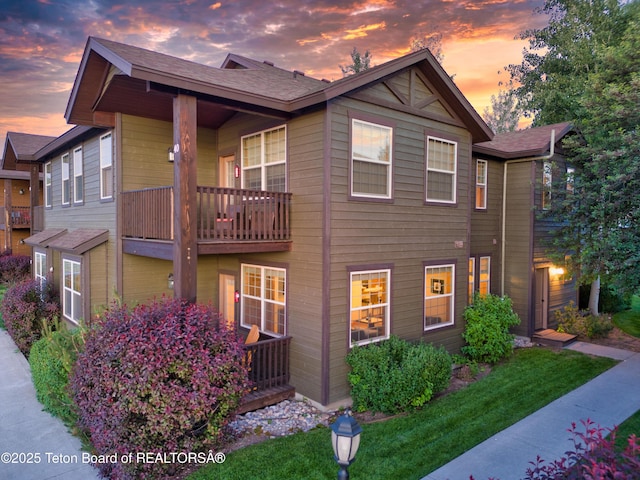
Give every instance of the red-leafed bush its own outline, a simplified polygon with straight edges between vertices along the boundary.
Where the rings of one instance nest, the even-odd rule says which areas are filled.
[[[628,439],[628,443],[623,452],[618,453],[615,448],[616,429],[606,429],[596,425],[590,419],[580,422],[584,425],[585,432],[580,432],[574,422],[569,430],[573,437],[574,451],[567,452],[567,456],[547,464],[538,456],[535,462],[530,462],[533,467],[527,470],[525,480],[547,480],[566,479],[570,480],[597,479],[608,479],[635,480],[639,478],[640,470],[640,440],[633,434]]]
[[[572,423],[572,427],[568,430],[571,434],[575,450],[566,452],[566,456],[547,464],[539,455],[535,461],[528,462],[533,466],[526,471],[526,475],[522,480],[598,480],[605,479],[638,480],[640,471],[640,439],[634,434],[629,436],[626,448],[622,452],[618,452],[615,447],[615,442],[617,429],[605,429],[588,419],[581,422],[584,427],[584,432],[579,431],[576,423]],[[469,480],[475,480],[472,475]],[[488,480],[498,480],[492,477]]]
[[[30,277],[31,257],[23,255],[2,255],[0,258],[0,283],[5,284],[11,284],[25,280]]]
[[[60,313],[60,308],[52,293],[48,288],[42,289],[36,280],[28,279],[7,289],[0,305],[0,310],[6,329],[22,353],[28,355],[33,343],[40,339],[42,335],[43,322],[52,328]]]
[[[224,428],[234,413],[242,396],[247,392],[247,371],[244,365],[242,342],[211,307],[174,300],[163,299],[148,305],[139,305],[133,310],[117,305],[106,311],[86,337],[84,352],[80,354],[73,370],[70,383],[79,418],[79,426],[87,432],[98,455],[119,459],[116,463],[107,462],[98,464],[102,474],[112,479],[149,478],[169,478],[188,466],[181,462],[137,462],[138,454],[159,454],[163,455],[192,454],[218,448],[222,442]],[[133,459],[123,463],[122,458]]]

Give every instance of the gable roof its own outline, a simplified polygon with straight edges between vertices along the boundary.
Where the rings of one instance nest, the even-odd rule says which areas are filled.
[[[442,96],[452,107],[472,134],[474,141],[488,140],[494,135],[428,50],[421,50],[334,82],[314,79],[300,72],[281,69],[269,62],[261,62],[232,54],[228,55],[220,69],[133,46],[93,37],[89,37],[65,113],[68,123],[93,124],[93,110],[122,111],[138,108],[138,114],[154,115],[158,118],[171,118],[171,105],[165,97],[183,91],[200,99],[198,117],[219,125],[239,110],[250,111],[285,119],[296,113],[375,83],[412,66],[420,66]],[[136,102],[126,102],[125,95],[135,98]],[[146,105],[140,105],[144,98],[150,99]],[[200,116],[203,108],[208,110]]]
[[[12,132],[7,132],[2,160],[0,164],[0,168],[7,169],[15,169],[18,162],[31,162],[36,160],[35,153],[44,146],[53,141],[57,137],[30,134],[26,133]]]
[[[554,132],[555,142],[559,141],[567,134],[575,130],[572,123],[566,122],[553,124],[506,133],[498,134],[490,141],[478,143],[473,145],[473,152],[492,156],[507,160],[537,156],[542,156],[549,153],[551,149],[551,140],[552,132]]]

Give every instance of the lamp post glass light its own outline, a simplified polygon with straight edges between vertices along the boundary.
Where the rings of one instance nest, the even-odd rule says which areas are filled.
[[[331,425],[332,435],[332,445],[334,453],[334,457],[340,468],[338,475],[338,480],[348,480],[349,476],[347,468],[354,460],[359,447],[360,439],[360,435],[363,430],[351,414],[349,409]]]

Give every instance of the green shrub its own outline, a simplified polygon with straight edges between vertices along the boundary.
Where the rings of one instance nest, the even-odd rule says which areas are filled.
[[[347,356],[346,360],[352,370],[348,376],[350,384],[354,410],[359,411],[371,410],[392,414],[420,407],[430,400],[434,394],[446,389],[450,382],[452,359],[443,347],[437,348],[430,344],[422,343],[413,344],[392,335],[387,341],[354,347]]]
[[[567,306],[554,312],[554,318],[558,326],[558,331],[586,337],[590,339],[606,337],[613,328],[613,325],[608,317],[600,316],[595,316],[579,311],[572,301]]]
[[[74,425],[77,419],[73,408],[73,404],[68,391],[69,377],[78,354],[82,349],[84,332],[80,329],[70,330],[64,327],[54,330],[50,327],[44,327],[42,338],[33,344],[30,351],[29,360],[33,381],[38,401],[44,406],[44,410],[63,420],[69,426]]]
[[[463,315],[466,322],[465,330],[462,335],[467,344],[462,348],[462,352],[473,360],[479,362],[495,363],[511,354],[513,350],[513,335],[509,333],[509,328],[520,323],[518,315],[513,311],[511,299],[507,297],[501,297],[494,295],[481,295],[475,294],[473,304],[466,308]]]

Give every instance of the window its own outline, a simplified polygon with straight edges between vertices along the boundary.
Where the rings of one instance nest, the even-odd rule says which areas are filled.
[[[83,162],[82,147],[74,149],[73,160],[73,166],[74,188],[74,203],[83,203]]]
[[[427,177],[426,181],[427,189],[426,200],[429,201],[445,203],[456,203],[456,171],[457,143],[433,137],[428,137],[427,156]]]
[[[52,207],[52,166],[51,162],[47,162],[44,167],[44,201],[46,207]]]
[[[573,194],[575,190],[575,168],[573,167],[567,167],[567,182],[566,189],[568,193]]]
[[[454,324],[454,291],[455,269],[454,265],[425,266],[425,285],[424,308],[424,329],[429,330],[445,326]]]
[[[542,209],[549,209],[551,205],[552,185],[552,164],[548,162],[544,162],[543,165],[542,205]]]
[[[62,155],[61,167],[62,187],[62,204],[67,206],[70,202],[70,180],[69,176],[70,172],[69,167],[69,153]]]
[[[487,209],[487,170],[488,162],[484,160],[477,160],[476,171],[476,184],[475,207],[477,209]]]
[[[242,295],[241,324],[246,327],[257,325],[261,331],[278,336],[286,334],[286,271],[279,268],[242,264]]]
[[[68,319],[75,323],[79,323],[82,316],[81,287],[81,271],[79,262],[65,259],[63,261],[63,294],[62,298],[63,304],[63,315]]]
[[[111,199],[113,195],[113,159],[112,134],[110,133],[100,137],[100,185],[101,199]]]
[[[43,291],[46,283],[46,254],[42,252],[34,251],[34,277],[37,282]]]
[[[469,272],[468,295],[468,303],[470,306],[473,302],[473,298],[475,290],[475,257],[470,257],[469,260]]]
[[[490,294],[490,265],[491,257],[487,256],[479,257],[479,295],[486,295]]]
[[[381,198],[391,198],[391,183],[392,161],[391,147],[392,141],[392,128],[353,119],[351,135],[351,194],[355,196]]]
[[[351,272],[350,277],[350,345],[364,344],[388,338],[389,334],[389,298],[390,270],[383,270],[379,271],[367,271]]]
[[[277,128],[242,137],[242,156],[243,182],[244,188],[258,190],[262,190],[278,192],[286,192],[286,126]]]

